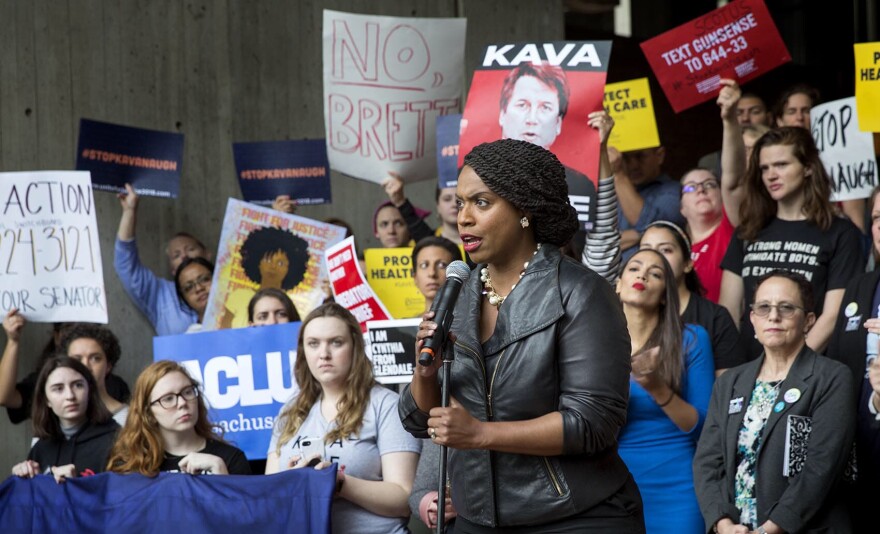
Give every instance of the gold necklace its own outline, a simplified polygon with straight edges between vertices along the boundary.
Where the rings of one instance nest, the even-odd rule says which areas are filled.
[[[497,292],[492,284],[491,278],[489,272],[488,267],[483,267],[480,272],[480,278],[484,286],[483,294],[487,296],[489,303],[495,307],[499,307],[507,297],[501,295]],[[519,279],[521,280],[530,262],[526,260],[519,275]],[[540,242],[533,254],[534,257],[541,248]],[[512,292],[518,283],[518,282],[513,284],[510,291]]]

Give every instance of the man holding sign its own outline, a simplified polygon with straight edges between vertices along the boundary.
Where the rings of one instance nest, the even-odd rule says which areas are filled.
[[[197,315],[178,298],[174,282],[157,276],[143,265],[140,260],[135,239],[135,232],[138,200],[138,196],[130,184],[125,184],[126,192],[119,195],[122,210],[114,252],[114,267],[125,290],[138,307],[147,317],[159,336],[179,334],[186,332],[187,328],[198,321]],[[169,241],[166,250],[172,277],[184,259],[188,257],[200,257],[210,261],[211,255],[202,242],[188,233],[180,232]]]

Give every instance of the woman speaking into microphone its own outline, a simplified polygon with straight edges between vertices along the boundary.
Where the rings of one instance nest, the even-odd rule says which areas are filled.
[[[564,167],[551,152],[529,142],[506,139],[476,146],[466,157],[457,185],[458,225],[465,250],[479,266],[461,289],[451,330],[454,353],[450,384],[451,406],[442,409],[438,373],[440,356],[429,366],[418,365],[412,382],[401,395],[400,414],[405,427],[414,435],[449,447],[449,475],[453,505],[457,513],[455,533],[532,532],[644,532],[641,500],[636,485],[617,452],[617,436],[625,421],[629,389],[630,345],[622,309],[610,285],[595,273],[559,252],[579,227],[576,211],[568,202]],[[419,346],[438,329],[429,311],[419,327]],[[591,114],[591,124],[603,131],[599,121],[610,121],[604,113]]]

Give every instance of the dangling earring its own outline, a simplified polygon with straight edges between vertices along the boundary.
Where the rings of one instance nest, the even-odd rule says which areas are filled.
[[[523,229],[527,228],[529,225],[529,221],[526,216],[524,216],[520,219],[520,223]]]

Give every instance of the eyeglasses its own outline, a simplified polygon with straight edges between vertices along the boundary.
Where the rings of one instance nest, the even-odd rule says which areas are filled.
[[[194,386],[190,386],[177,393],[169,393],[150,403],[151,406],[158,403],[163,409],[173,409],[177,407],[178,401],[178,397],[182,398],[187,402],[191,401],[197,398],[199,395],[198,389]]]
[[[759,317],[764,317],[768,316],[773,308],[775,308],[780,318],[792,318],[798,310],[804,310],[804,308],[788,303],[782,303],[774,305],[765,302],[752,304],[751,307],[752,311]]]
[[[210,285],[212,278],[212,274],[207,273],[198,277],[196,280],[189,282],[182,287],[182,292],[185,294],[189,294],[193,292],[198,286]]]
[[[719,186],[718,182],[714,180],[708,180],[701,183],[691,182],[684,184],[681,189],[683,194],[693,193],[701,190],[707,192],[717,189]]]

